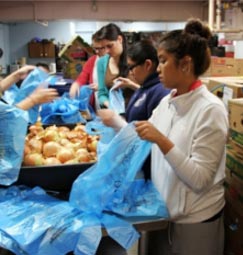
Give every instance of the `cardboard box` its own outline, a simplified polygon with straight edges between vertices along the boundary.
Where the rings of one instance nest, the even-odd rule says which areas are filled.
[[[229,130],[230,139],[237,144],[239,145],[237,146],[243,146],[243,134],[235,131],[232,129]]]
[[[232,149],[227,148],[226,157],[226,167],[232,171],[241,179],[243,179],[243,160],[237,157],[237,156]]]
[[[215,77],[234,76],[239,76],[243,75],[243,59],[237,59],[225,57],[217,57],[213,56],[212,58],[211,56],[211,62],[210,66],[207,71],[202,75],[207,77],[211,76]]]
[[[231,138],[230,136],[228,145],[229,147],[238,158],[243,159],[243,145],[239,144],[239,143],[232,139],[232,136]]]
[[[210,91],[217,96],[222,99],[226,102],[228,102],[228,100],[235,98],[239,98],[243,97],[243,77],[219,77],[215,78],[211,77],[206,85],[209,90]]]
[[[232,99],[228,100],[229,119],[230,128],[231,129],[239,133],[243,134],[243,98],[238,98],[236,99]]]
[[[87,43],[78,35],[77,35],[68,42],[58,54],[60,58],[62,58],[69,63],[80,61],[87,61],[87,60],[90,56],[94,54],[93,48]]]

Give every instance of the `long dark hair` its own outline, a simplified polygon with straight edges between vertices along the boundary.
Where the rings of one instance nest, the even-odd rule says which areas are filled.
[[[114,41],[118,39],[118,36],[122,36],[123,40],[123,51],[120,57],[118,65],[119,71],[119,76],[125,77],[128,75],[127,56],[126,54],[127,50],[127,45],[126,38],[125,36],[117,25],[113,23],[109,23],[108,25],[104,26],[99,30],[96,33],[96,37],[100,40],[104,40]]]
[[[171,31],[164,35],[160,42],[159,47],[164,48],[168,52],[174,55],[177,62],[185,56],[188,55],[192,58],[194,65],[194,75],[198,77],[206,71],[210,65],[211,57],[209,45],[209,42],[212,35],[210,29],[199,20],[197,19],[190,19],[187,23],[184,30],[177,30]]]

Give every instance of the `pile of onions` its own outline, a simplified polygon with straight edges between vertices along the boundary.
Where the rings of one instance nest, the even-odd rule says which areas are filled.
[[[48,165],[71,164],[80,163],[95,162],[97,159],[97,143],[100,137],[96,135],[92,136],[85,132],[85,126],[82,124],[77,124],[71,129],[66,126],[60,126],[52,125],[45,128],[39,123],[34,124],[29,127],[29,133],[26,135],[23,162],[23,166],[35,166]]]

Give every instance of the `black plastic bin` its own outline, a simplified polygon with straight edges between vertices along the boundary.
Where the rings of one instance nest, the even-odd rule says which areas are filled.
[[[72,185],[76,178],[95,163],[79,163],[81,164],[58,165],[53,166],[27,167],[22,167],[20,171],[18,181],[13,185],[25,185],[31,187],[39,186],[46,190],[69,192],[71,189]]]

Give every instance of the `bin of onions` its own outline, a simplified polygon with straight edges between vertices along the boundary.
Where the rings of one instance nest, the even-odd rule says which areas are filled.
[[[18,180],[15,184],[23,184],[31,187],[40,186],[47,190],[66,191],[70,190],[73,182],[79,175],[95,163],[97,159],[96,147],[99,140],[99,135],[90,135],[85,132],[85,125],[80,124],[42,125],[39,123],[29,126],[25,141],[25,146],[24,150],[23,161]]]

